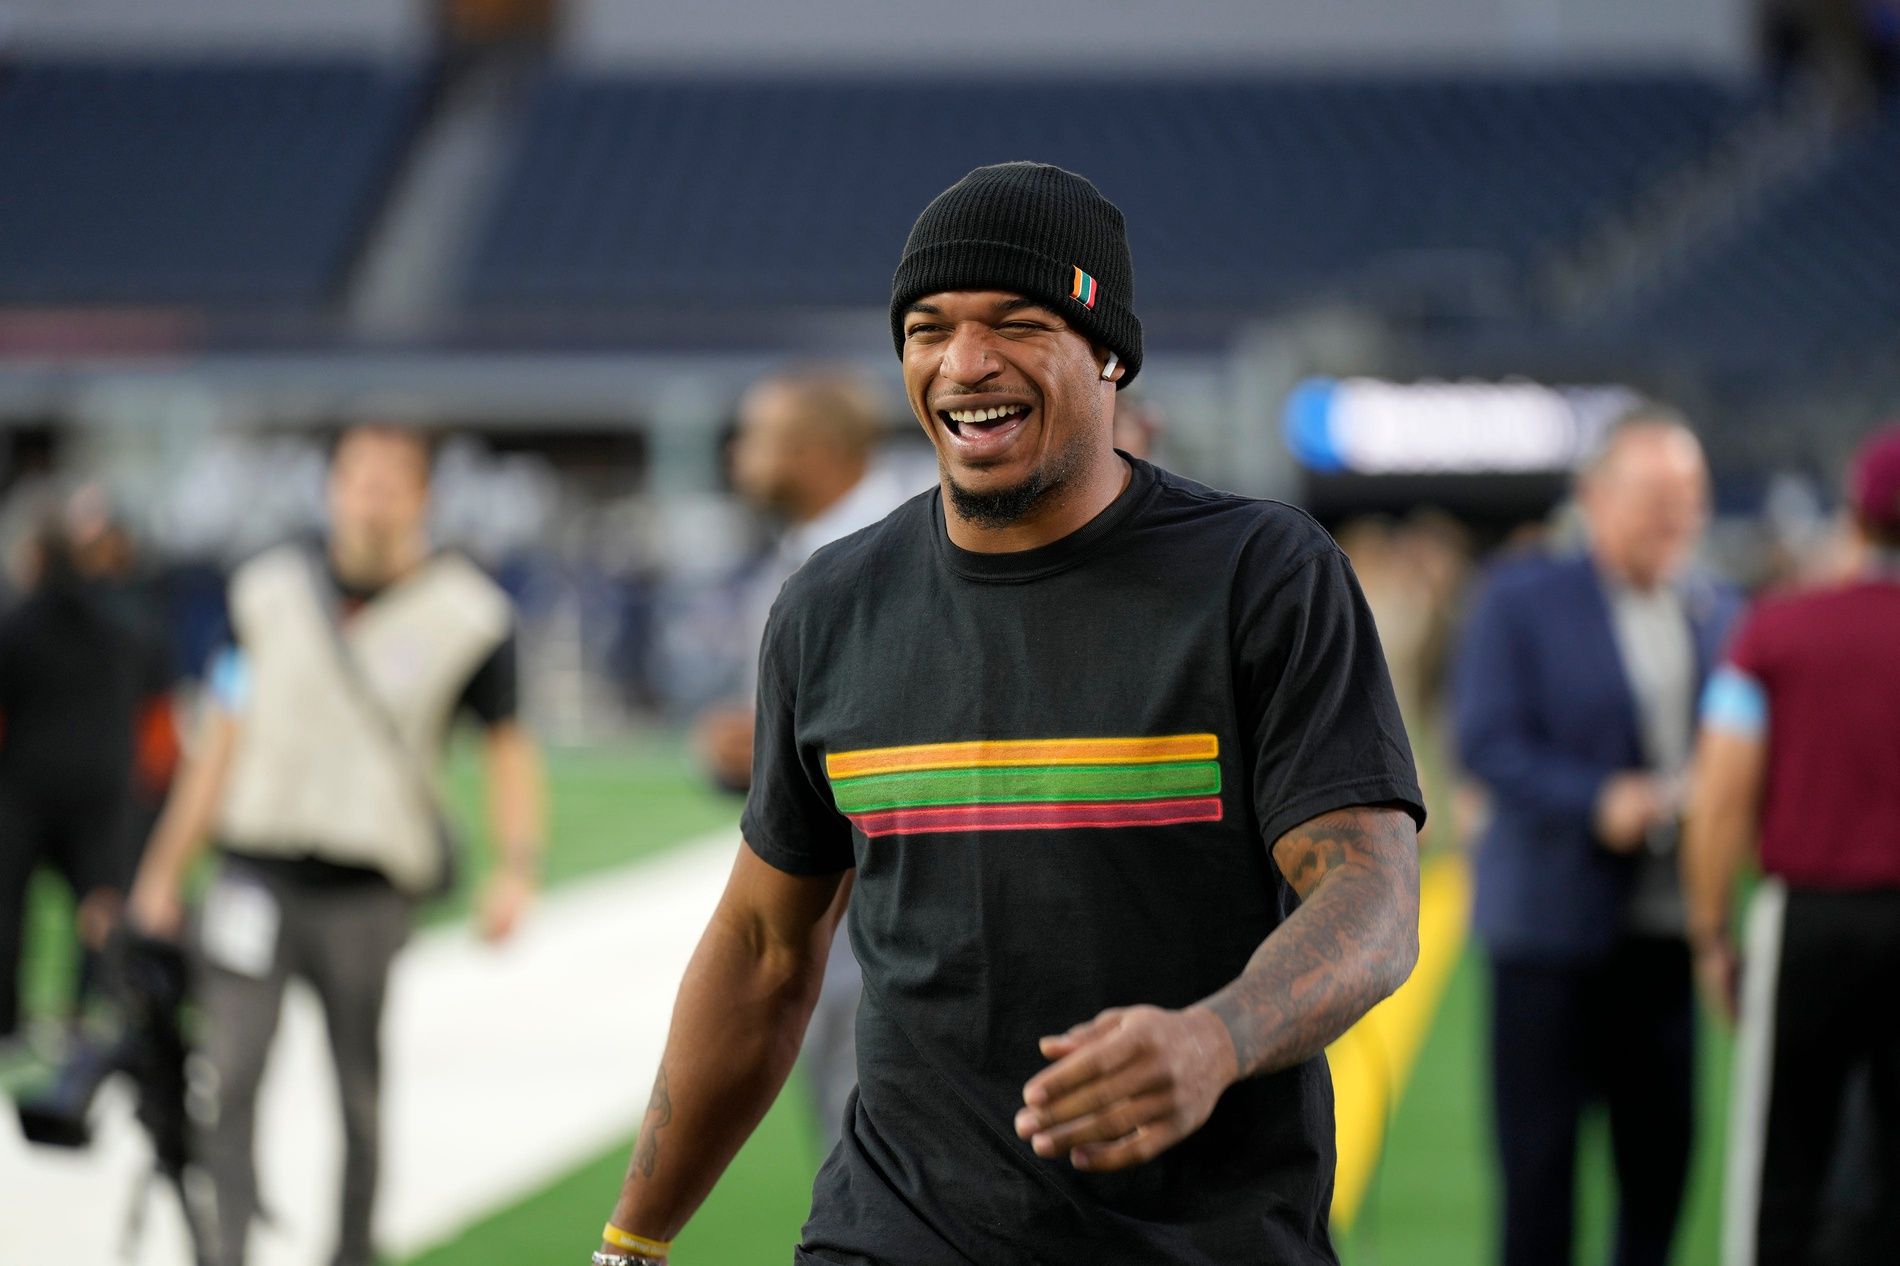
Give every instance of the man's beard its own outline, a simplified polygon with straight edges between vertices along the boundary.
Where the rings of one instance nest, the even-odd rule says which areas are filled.
[[[953,506],[961,519],[980,528],[995,530],[1012,526],[1026,516],[1046,498],[1062,489],[1085,462],[1088,436],[1078,430],[1065,445],[1048,459],[1039,463],[1016,485],[989,491],[976,491],[959,484],[940,460],[940,465]]]

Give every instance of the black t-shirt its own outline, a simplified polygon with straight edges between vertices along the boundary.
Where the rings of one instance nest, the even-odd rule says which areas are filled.
[[[1045,1065],[1036,1042],[1114,1005],[1187,1006],[1229,983],[1297,901],[1270,858],[1269,845],[1289,828],[1336,807],[1397,801],[1423,817],[1411,756],[1369,612],[1343,555],[1310,517],[1283,505],[1219,493],[1131,459],[1132,481],[1113,505],[1068,538],[1029,552],[975,555],[948,541],[937,492],[911,500],[880,524],[822,550],[784,586],[762,646],[754,783],[742,823],[747,842],[767,863],[799,875],[858,870],[847,922],[865,979],[858,1020],[859,1091],[842,1142],[821,1169],[797,1262],[942,1266],[1099,1262],[1301,1266],[1335,1261],[1326,1229],[1334,1164],[1331,1084],[1322,1058],[1233,1087],[1201,1130],[1152,1162],[1118,1174],[1088,1174],[1036,1156],[1012,1131],[1024,1083]]]

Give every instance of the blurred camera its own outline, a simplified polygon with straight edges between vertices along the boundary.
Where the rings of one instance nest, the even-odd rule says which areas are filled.
[[[190,1147],[186,1114],[186,1045],[181,1017],[188,994],[188,971],[184,953],[177,944],[148,937],[122,925],[108,942],[105,955],[107,1018],[102,1032],[81,1039],[59,1068],[49,1088],[16,1104],[19,1121],[27,1141],[45,1146],[82,1148],[92,1141],[88,1116],[100,1087],[115,1073],[129,1074],[137,1091],[137,1119],[152,1139],[158,1169],[173,1179],[182,1173]]]

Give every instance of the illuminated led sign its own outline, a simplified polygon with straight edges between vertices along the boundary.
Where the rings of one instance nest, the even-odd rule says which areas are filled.
[[[1314,473],[1407,474],[1549,473],[1572,469],[1593,449],[1606,428],[1640,401],[1635,393],[1623,387],[1554,387],[1531,382],[1435,381],[1400,383],[1368,378],[1313,378],[1301,383],[1288,397],[1284,417],[1285,441],[1296,460]]]

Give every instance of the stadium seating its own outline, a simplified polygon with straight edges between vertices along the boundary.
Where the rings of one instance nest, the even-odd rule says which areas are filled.
[[[1544,304],[1546,267],[1718,144],[1767,102],[1761,85],[1693,74],[1285,76],[1275,78],[675,79],[584,72],[554,64],[536,72],[458,288],[457,302],[494,337],[581,338],[622,327],[664,332],[671,313],[692,310],[701,336],[736,311],[878,306],[915,211],[970,167],[1011,156],[1050,160],[1084,171],[1128,212],[1143,311],[1188,342],[1226,328],[1227,317],[1339,293],[1397,315],[1453,315],[1437,334],[1489,352],[1472,362],[1536,367],[1654,365],[1720,378],[1809,373],[1893,340],[1900,319],[1900,106],[1847,131],[1819,167],[1774,186],[1766,200],[1621,306],[1568,325]],[[161,304],[229,311],[331,309],[423,117],[436,72],[422,63],[250,59],[194,62],[29,61],[0,67],[0,305]],[[1460,286],[1487,298],[1460,317]]]
[[[1235,82],[1110,80],[642,81],[551,72],[538,86],[505,190],[475,258],[465,293],[479,308],[587,310],[691,304],[876,304],[917,209],[972,166],[1013,157],[1054,161],[1086,173],[1128,212],[1143,306],[1256,308],[1321,287],[1353,286],[1372,274],[1491,269],[1514,275],[1706,148],[1757,101],[1753,88],[1689,76],[1322,78]]]
[[[41,62],[15,65],[0,75],[0,304],[214,304],[237,306],[317,305],[334,295],[421,105],[426,75],[417,66],[251,61],[228,63]]]
[[[1630,310],[1606,314],[1600,334],[1632,346],[1664,349],[1716,373],[1748,376],[1790,368],[1810,372],[1891,347],[1900,329],[1900,101],[1851,130],[1817,170],[1779,189],[1727,236],[1688,258],[1679,274],[1646,295]]]

